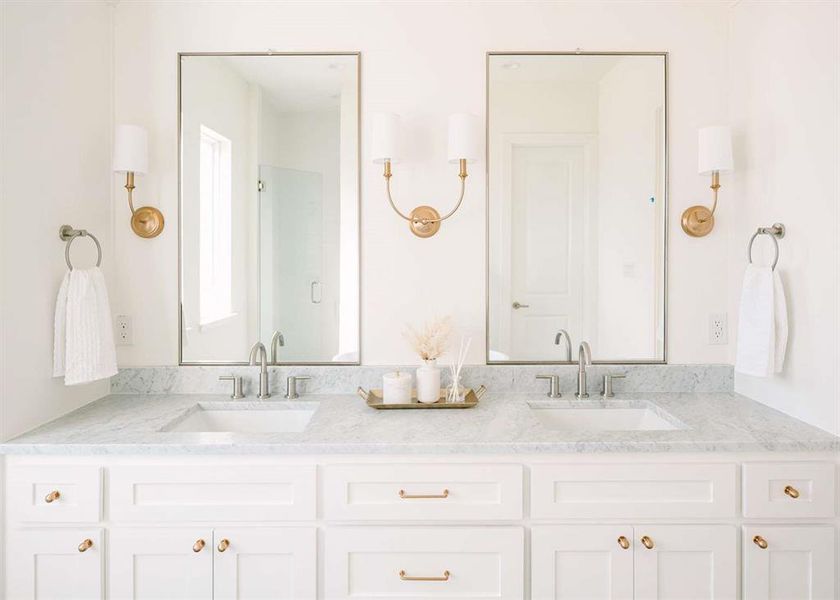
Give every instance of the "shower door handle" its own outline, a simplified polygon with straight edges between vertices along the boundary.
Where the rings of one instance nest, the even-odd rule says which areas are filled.
[[[316,304],[320,304],[322,300],[322,290],[321,288],[322,284],[316,280],[311,282],[310,287],[310,297],[311,303]],[[316,298],[316,293],[315,295],[316,285],[318,290],[317,301]]]

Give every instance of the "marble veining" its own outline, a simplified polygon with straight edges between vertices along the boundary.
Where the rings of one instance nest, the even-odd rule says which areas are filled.
[[[198,406],[231,406],[228,396],[172,394],[111,395],[0,446],[1,453],[80,455],[98,454],[171,455],[204,454],[353,454],[624,453],[797,451],[815,452],[840,450],[839,438],[735,393],[670,393],[618,394],[614,402],[649,402],[685,425],[683,429],[655,431],[558,431],[544,427],[528,404],[546,399],[540,394],[491,392],[485,395],[476,408],[463,410],[374,410],[355,395],[310,395],[302,399],[319,405],[303,433],[192,433],[163,431],[166,426]],[[295,406],[282,398],[265,401],[260,406]],[[244,409],[254,401],[242,401]]]

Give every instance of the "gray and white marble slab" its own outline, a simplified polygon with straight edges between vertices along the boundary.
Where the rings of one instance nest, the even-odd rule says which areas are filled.
[[[670,393],[618,394],[613,402],[649,406],[683,428],[661,431],[561,431],[545,427],[530,404],[545,405],[546,397],[542,394],[492,392],[485,395],[476,408],[457,410],[374,410],[356,395],[310,395],[294,402],[274,398],[264,402],[249,400],[232,403],[226,395],[179,394],[111,395],[0,446],[0,454],[98,455],[109,454],[153,455],[248,454],[493,454],[732,452],[840,452],[840,439],[735,393]],[[292,408],[311,406],[318,406],[305,431],[298,433],[187,433],[166,430],[172,423],[197,407]],[[573,405],[576,401],[561,400],[557,406]]]
[[[116,394],[220,394],[229,392],[231,383],[218,381],[219,375],[242,375],[246,395],[253,395],[257,384],[259,367],[239,366],[173,366],[167,367],[123,368],[111,381],[111,393]],[[615,392],[731,392],[734,388],[733,366],[729,365],[593,365],[588,368],[590,391],[598,391],[603,373],[623,373],[627,376],[614,382]],[[290,375],[307,375],[312,379],[301,383],[301,389],[310,394],[332,394],[353,393],[357,387],[381,387],[382,375],[398,369],[413,372],[417,366],[270,366],[270,381],[273,390],[283,390],[286,377]],[[537,374],[556,374],[560,376],[562,390],[572,392],[576,387],[577,365],[469,365],[464,367],[463,378],[464,385],[475,387],[484,383],[491,391],[509,393],[540,392],[547,388],[547,382],[535,379]],[[442,368],[443,383],[448,383],[449,373],[447,368]]]

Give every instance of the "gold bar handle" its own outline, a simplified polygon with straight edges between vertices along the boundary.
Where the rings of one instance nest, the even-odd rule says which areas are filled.
[[[475,397],[479,400],[484,396],[487,390],[486,386],[482,384],[474,391]]]
[[[60,491],[56,490],[54,490],[50,492],[45,496],[45,502],[47,503],[51,503],[57,500],[61,497]]]
[[[368,393],[365,389],[360,386],[359,386],[357,390],[357,394],[364,400],[367,400],[368,394]]]
[[[194,544],[192,548],[193,552],[197,553],[201,551],[205,546],[205,541],[202,539],[198,539]]]
[[[93,541],[90,539],[84,539],[78,546],[78,550],[81,554],[82,553],[93,547]]]
[[[225,550],[229,547],[230,543],[229,539],[223,538],[219,543],[217,548],[219,552],[225,552]]]
[[[623,535],[618,537],[617,542],[622,549],[626,550],[630,548],[630,543],[628,539],[624,536]]]
[[[797,489],[790,485],[787,485],[784,489],[784,493],[793,499],[796,499],[800,497],[800,493]]]
[[[444,571],[442,576],[437,577],[433,576],[410,576],[406,574],[405,570],[400,570],[399,575],[400,579],[404,581],[437,581],[444,582],[450,580],[450,572],[447,570]]]
[[[644,547],[648,549],[648,550],[652,549],[656,546],[655,545],[653,541],[649,536],[645,535],[646,536],[642,536],[640,540]]]
[[[443,499],[448,497],[450,493],[448,489],[444,489],[441,494],[410,494],[406,493],[404,489],[400,489],[398,493],[400,498],[405,499]]]
[[[767,549],[768,548],[768,544],[766,540],[762,537],[760,535],[756,535],[753,539],[754,544],[756,544],[759,548],[763,549]]]

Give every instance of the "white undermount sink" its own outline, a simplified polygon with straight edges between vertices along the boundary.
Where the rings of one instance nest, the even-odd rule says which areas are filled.
[[[200,403],[162,428],[163,432],[218,432],[241,433],[286,433],[301,432],[305,430],[317,408],[317,403],[296,402],[279,406],[263,403],[228,403]]]
[[[685,429],[684,425],[651,403],[643,401],[585,402],[541,401],[528,403],[533,413],[543,426],[549,429],[565,431],[659,431]]]

